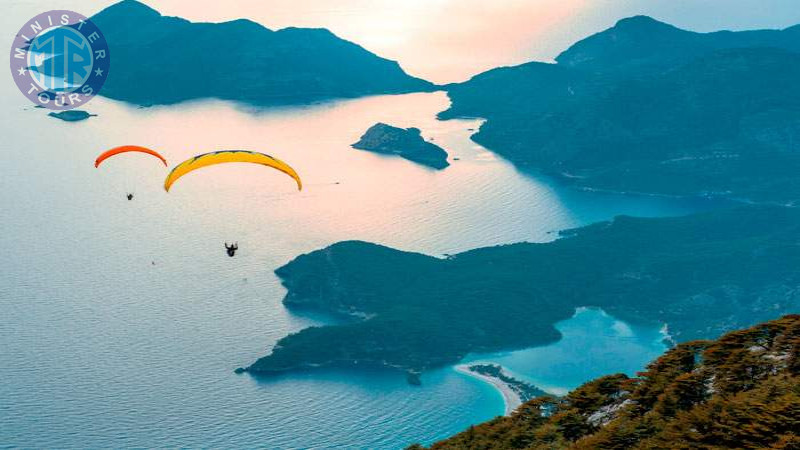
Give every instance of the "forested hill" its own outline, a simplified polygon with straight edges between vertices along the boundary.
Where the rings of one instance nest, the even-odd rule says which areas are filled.
[[[800,93],[800,25],[788,29],[740,32],[696,33],[679,29],[646,17],[636,17],[620,21],[616,26],[575,44],[557,58],[557,64],[532,63],[490,70],[460,84],[447,86],[453,106],[439,117],[482,117],[488,119],[473,139],[522,167],[543,171],[582,188],[615,191],[688,196],[713,195],[784,204],[800,201]]]
[[[800,310],[800,244],[800,209],[757,205],[673,218],[642,218],[622,217],[575,230],[555,242],[543,244],[522,243],[474,250],[441,259],[357,241],[344,242],[301,256],[275,271],[288,290],[284,303],[287,307],[349,315],[353,320],[344,324],[309,328],[281,339],[269,354],[246,369],[255,374],[327,366],[383,366],[415,371],[455,363],[469,353],[517,349],[550,343],[561,337],[553,324],[572,316],[576,307],[597,306],[623,321],[654,326],[668,325],[670,334],[679,342],[699,338],[714,338],[729,331]]]
[[[605,72],[623,70],[630,72],[637,71],[658,71],[679,66],[715,51],[739,48],[778,48],[800,53],[800,25],[781,30],[759,30],[734,32],[722,31],[707,33],[699,33],[681,29],[646,16],[636,16],[620,20],[614,27],[590,36],[574,44],[555,59],[559,65],[594,72]]]
[[[681,344],[650,364],[636,379],[619,374],[606,376],[585,384],[563,398],[538,398],[523,404],[509,417],[502,417],[473,427],[453,437],[433,445],[432,449],[549,449],[572,448],[579,449],[622,448],[775,448],[794,449],[800,446],[800,315],[789,315],[780,319],[728,334],[715,341],[697,341]]]
[[[153,9],[134,0],[125,0],[103,10],[91,18],[103,32],[108,42],[112,60],[109,76],[101,95],[142,105],[167,104],[198,98],[217,98],[259,105],[280,105],[306,103],[329,99],[432,90],[433,84],[407,75],[396,62],[379,57],[356,44],[342,39],[325,29],[289,28],[274,31],[250,20],[242,19],[221,23],[194,23],[181,18],[163,16]]]

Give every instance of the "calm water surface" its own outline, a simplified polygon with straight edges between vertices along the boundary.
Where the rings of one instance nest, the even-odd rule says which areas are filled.
[[[643,369],[644,365],[664,352],[667,348],[664,342],[665,334],[657,329],[631,325],[616,319],[599,309],[591,308],[579,308],[573,317],[555,325],[562,335],[562,339],[550,345],[510,352],[468,356],[464,361],[475,362],[492,362],[502,365],[517,378],[525,380],[553,394],[562,395],[591,379],[616,373],[632,375]]]
[[[280,303],[285,292],[272,271],[300,254],[346,239],[359,239],[434,255],[511,242],[551,240],[554,231],[626,214],[645,216],[678,215],[710,206],[696,202],[575,192],[522,172],[468,139],[479,121],[436,121],[434,115],[449,105],[444,93],[377,97],[299,108],[264,111],[213,101],[143,109],[103,99],[93,99],[87,110],[100,115],[78,124],[47,118],[47,111],[27,106],[6,73],[2,80],[2,176],[0,180],[0,253],[0,445],[35,447],[238,447],[243,446],[396,448],[416,441],[428,443],[503,412],[502,397],[490,387],[448,368],[424,374],[424,387],[411,387],[398,374],[333,371],[294,374],[263,381],[231,372],[267,353],[279,338],[323,320],[289,313]],[[564,342],[543,348],[486,357],[557,393],[601,373],[636,370],[661,350],[656,330],[636,330],[594,311],[561,324]],[[225,148],[266,151],[292,164],[304,178],[305,189],[298,194],[291,179],[258,166],[232,165],[209,168],[183,178],[167,195],[161,188],[167,170],[153,157],[126,154],[93,168],[98,152],[122,144],[140,144],[160,150],[173,165],[195,154]],[[459,160],[443,171],[432,171],[405,160],[354,150],[348,146],[377,120],[404,127],[415,126]],[[626,333],[632,344],[613,346],[600,334]],[[225,256],[223,242],[238,241],[241,249],[235,258]],[[133,201],[124,200],[126,191],[136,193]]]
[[[449,104],[444,93],[378,97],[293,109],[256,111],[214,101],[145,109],[96,98],[88,109],[100,116],[81,123],[58,122],[9,93],[2,155],[4,172],[0,184],[3,217],[0,250],[5,257],[0,280],[0,444],[32,446],[151,446],[398,447],[414,441],[430,442],[503,412],[502,397],[490,387],[447,368],[425,374],[423,388],[410,387],[398,374],[326,371],[259,380],[231,372],[265,354],[280,337],[319,322],[318,318],[294,315],[280,304],[285,293],[272,271],[295,256],[346,239],[360,239],[438,256],[492,244],[553,239],[552,231],[625,214],[653,216],[679,214],[705,207],[691,202],[582,193],[565,189],[520,172],[467,138],[478,121],[436,121],[434,115]],[[580,314],[573,320],[585,334],[577,337],[563,329],[566,343],[581,342],[588,352],[564,352],[560,345],[496,356],[512,370],[556,392],[603,372],[637,370],[656,353],[634,346],[598,354],[607,342],[585,333],[602,333],[608,325],[587,323]],[[224,148],[267,150],[297,167],[307,187],[298,194],[289,178],[263,168],[239,164],[210,168],[183,178],[168,195],[160,188],[167,170],[151,157],[123,154],[95,170],[93,160],[100,151],[119,144],[140,144],[161,150],[173,165],[194,154]],[[444,171],[432,171],[399,158],[380,156],[348,147],[375,121],[417,128],[460,160]],[[224,255],[223,242],[237,240],[242,248],[234,259]],[[123,197],[128,190],[136,194],[131,203]],[[585,370],[600,360],[602,370]]]

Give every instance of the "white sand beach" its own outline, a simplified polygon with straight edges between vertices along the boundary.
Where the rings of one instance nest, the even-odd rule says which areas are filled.
[[[454,366],[454,369],[459,372],[486,382],[495,387],[503,396],[505,407],[504,415],[508,416],[518,407],[522,404],[521,397],[506,384],[506,383],[499,379],[474,372],[470,370],[468,365],[463,364]]]

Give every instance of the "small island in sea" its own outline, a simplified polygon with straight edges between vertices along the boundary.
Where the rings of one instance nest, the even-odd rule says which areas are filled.
[[[421,135],[421,131],[417,128],[409,128],[405,129],[382,123],[376,123],[367,130],[357,143],[352,144],[353,148],[384,154],[393,154],[414,162],[436,169],[443,169],[449,166],[447,159],[448,154],[444,149],[432,143],[425,141]]]
[[[64,111],[57,112],[51,112],[47,115],[64,121],[71,122],[86,120],[90,117],[95,117],[97,114],[91,114],[85,111],[77,110],[68,110]]]
[[[752,205],[673,218],[635,218],[625,216],[563,233],[561,239],[545,244],[523,243],[472,250],[443,259],[358,241],[346,241],[296,258],[275,271],[288,291],[283,302],[288,307],[340,315],[351,319],[343,324],[309,327],[279,340],[272,352],[241,371],[262,374],[323,367],[386,367],[404,371],[419,371],[459,363],[467,354],[521,349],[549,344],[561,338],[554,324],[572,316],[578,307],[594,306],[627,323],[666,327],[677,343],[700,338],[714,338],[725,332],[800,310],[800,296],[795,294],[800,280],[800,246],[796,245],[800,229],[800,210],[787,207]]]
[[[505,414],[509,415],[519,406],[523,403],[540,396],[548,395],[548,393],[524,381],[515,378],[507,373],[503,367],[497,364],[483,363],[459,365],[454,368],[458,371],[473,376],[489,383],[497,388],[503,396],[505,405]]]

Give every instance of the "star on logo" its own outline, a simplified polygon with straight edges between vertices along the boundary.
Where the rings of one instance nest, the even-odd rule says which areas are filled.
[[[25,76],[26,72],[26,69],[24,67],[20,67],[18,70],[18,74],[21,76]]]
[[[98,68],[94,71],[96,76],[102,76],[103,72],[103,70],[99,68]]]

